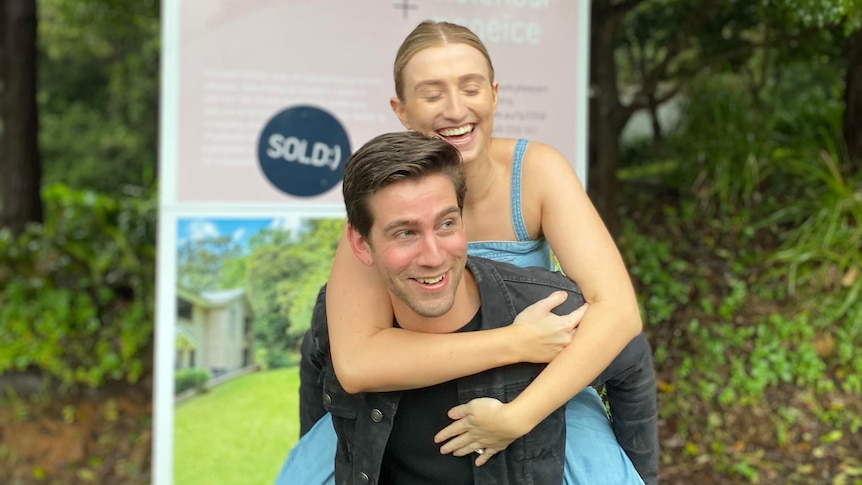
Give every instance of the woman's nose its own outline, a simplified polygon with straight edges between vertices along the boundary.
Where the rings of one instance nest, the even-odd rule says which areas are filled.
[[[459,121],[464,117],[466,110],[462,98],[457,94],[454,95],[448,96],[444,114],[448,120],[449,119]]]

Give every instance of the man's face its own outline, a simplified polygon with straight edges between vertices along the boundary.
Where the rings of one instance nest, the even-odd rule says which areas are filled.
[[[374,221],[368,239],[358,242],[365,254],[356,254],[367,264],[373,264],[394,297],[393,304],[397,316],[405,309],[426,318],[440,317],[452,308],[466,263],[466,236],[453,184],[447,176],[440,174],[417,179],[397,182],[377,192],[368,202]]]

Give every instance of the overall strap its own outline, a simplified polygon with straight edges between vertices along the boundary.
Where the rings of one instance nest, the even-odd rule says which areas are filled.
[[[523,219],[521,203],[521,178],[523,159],[528,141],[524,139],[518,139],[515,146],[512,163],[511,196],[510,194],[512,221],[514,230],[519,241],[531,241]]]

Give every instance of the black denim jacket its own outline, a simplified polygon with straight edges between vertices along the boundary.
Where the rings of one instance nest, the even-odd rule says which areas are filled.
[[[310,330],[303,342],[302,349],[300,401],[301,434],[305,434],[326,411],[331,412],[338,439],[335,468],[335,478],[338,485],[373,485],[377,483],[383,455],[402,392],[390,392],[347,394],[337,381],[330,357],[325,312],[325,285],[320,291]],[[489,329],[510,325],[521,310],[558,290],[566,290],[570,296],[554,313],[567,314],[584,303],[579,289],[565,276],[539,268],[524,268],[476,257],[468,257],[468,267],[478,284],[481,300],[480,329]],[[563,481],[565,434],[564,411],[560,408],[544,420],[529,433],[516,440],[482,467],[474,467],[474,482],[478,485],[560,485]],[[492,397],[508,403],[527,387],[545,365],[521,363],[493,369],[456,380],[460,402],[464,403],[476,397]]]

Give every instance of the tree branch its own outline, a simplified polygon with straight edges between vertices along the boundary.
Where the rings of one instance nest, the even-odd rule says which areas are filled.
[[[623,0],[616,3],[609,4],[610,9],[614,15],[623,15],[637,7],[640,4],[645,0]]]
[[[653,92],[662,78],[666,75],[668,67],[672,61],[678,56],[694,33],[704,24],[708,16],[704,12],[716,4],[716,0],[704,0],[692,10],[692,12],[685,23],[685,27],[675,36],[674,41],[667,49],[666,54],[656,67],[649,74],[644,81],[644,85],[649,87],[643,91],[649,92]]]
[[[656,98],[657,104],[661,104],[672,98],[685,85],[700,73],[709,68],[722,63],[749,55],[754,49],[766,48],[782,44],[793,40],[802,41],[814,35],[823,29],[809,28],[800,33],[778,36],[763,42],[746,44],[705,58],[698,58],[697,64],[680,69],[668,76],[666,71],[656,79],[667,78],[673,78],[678,80],[677,85],[669,91]],[[634,112],[648,107],[648,96],[652,91],[646,88],[657,89],[657,80],[655,84],[644,84],[629,104],[624,106],[627,120]],[[655,75],[660,68],[658,67],[650,72],[650,76]]]

